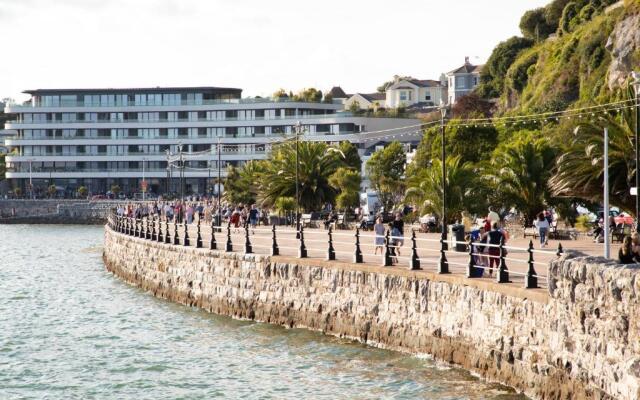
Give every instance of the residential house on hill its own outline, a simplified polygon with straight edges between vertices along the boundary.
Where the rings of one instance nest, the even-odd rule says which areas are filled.
[[[343,89],[339,86],[335,86],[331,88],[331,90],[327,93],[332,97],[333,103],[338,104],[344,104],[345,102],[351,95],[346,94]]]
[[[447,73],[448,89],[448,104],[454,104],[461,97],[471,92],[480,82],[480,75],[483,65],[472,65],[469,61],[469,57],[465,57],[465,61],[464,65]]]
[[[394,83],[387,88],[385,104],[387,108],[396,108],[400,106],[408,107],[417,106],[437,106],[442,102],[446,102],[447,96],[447,92],[446,81],[409,79],[405,79],[395,76]]]
[[[367,94],[361,93],[357,93],[348,98],[344,103],[345,109],[349,110],[353,103],[357,102],[360,109],[365,109],[374,108],[385,107],[386,94],[377,92]]]

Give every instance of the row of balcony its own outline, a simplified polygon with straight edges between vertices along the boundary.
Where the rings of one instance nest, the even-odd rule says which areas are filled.
[[[271,103],[275,104],[282,103],[295,103],[319,105],[331,105],[335,103],[311,102],[302,101],[284,97],[282,98],[254,98],[232,99],[190,100],[170,101],[166,101],[145,103],[133,101],[124,102],[120,101],[97,102],[93,101],[61,101],[57,104],[41,104],[30,102],[21,104],[13,103],[7,104],[13,108],[27,108],[44,107],[48,108],[59,107],[143,107],[147,106],[151,107],[164,106],[196,106],[209,105],[232,104],[266,104]]]
[[[150,119],[128,119],[114,118],[116,119],[69,120],[55,119],[57,120],[30,121],[12,120],[5,122],[11,125],[56,124],[90,124],[113,123],[151,123],[155,124],[160,123],[164,124],[169,123],[211,122],[265,121],[300,120],[318,119],[353,118],[353,114],[348,112],[344,113],[306,115],[293,115],[246,118],[230,117],[212,119],[202,118],[187,118],[165,119],[160,118]]]

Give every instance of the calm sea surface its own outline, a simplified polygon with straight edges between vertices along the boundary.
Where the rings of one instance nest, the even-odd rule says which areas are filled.
[[[503,386],[482,382],[463,370],[445,367],[428,359],[376,349],[312,332],[230,319],[154,298],[147,293],[123,283],[105,271],[101,258],[103,235],[101,227],[0,225],[0,399],[208,399],[212,398],[283,399],[370,399],[374,398],[483,399],[524,399]]]

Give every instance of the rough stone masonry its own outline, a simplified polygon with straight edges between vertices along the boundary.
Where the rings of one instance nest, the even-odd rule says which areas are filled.
[[[213,313],[292,327],[304,327],[398,351],[430,354],[436,359],[455,364],[479,374],[489,380],[501,382],[538,399],[640,399],[640,327],[638,301],[640,290],[639,268],[605,263],[603,259],[567,254],[550,265],[549,291],[522,289],[509,284],[499,284],[457,276],[316,260],[230,253],[162,244],[119,234],[106,227],[104,257],[107,269],[124,280],[151,292],[156,296],[205,309]]]

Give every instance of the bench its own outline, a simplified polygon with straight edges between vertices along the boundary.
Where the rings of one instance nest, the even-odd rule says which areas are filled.
[[[528,236],[530,236],[534,238],[534,239],[538,237],[538,230],[537,228],[533,226],[528,226],[530,227],[524,227],[523,237],[525,238]]]
[[[331,225],[333,229],[333,230],[340,229],[346,229],[344,214],[341,214],[337,215],[337,220],[332,222]]]
[[[301,217],[301,223],[303,227],[311,227],[311,223],[312,219],[311,218],[311,214],[302,214]]]

